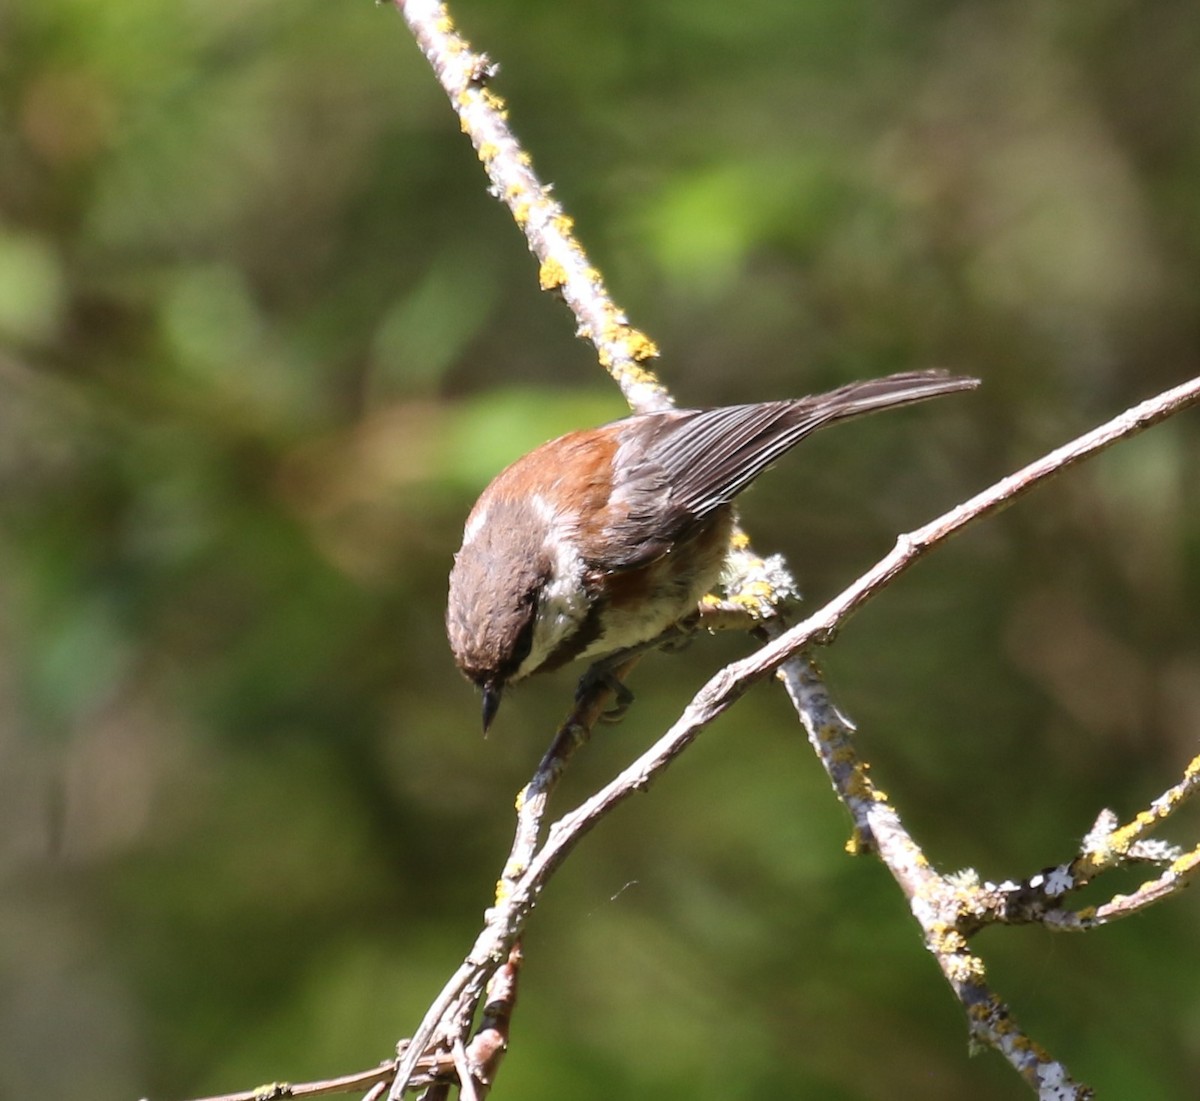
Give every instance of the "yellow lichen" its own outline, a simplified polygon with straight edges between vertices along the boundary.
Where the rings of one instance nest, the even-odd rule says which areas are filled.
[[[860,768],[855,768],[847,782],[846,789],[849,795],[868,800],[874,799],[873,789],[869,780]]]
[[[756,580],[743,583],[740,589],[730,597],[732,603],[759,621],[768,618],[775,614],[778,596],[774,587],[769,581]]]
[[[562,264],[554,258],[544,260],[539,269],[539,284],[542,290],[549,290],[561,287],[566,283],[567,274]]]
[[[506,104],[502,97],[489,88],[485,88],[480,90],[479,94],[484,103],[492,110],[503,117],[507,117]]]
[[[655,388],[659,387],[659,381],[653,372],[626,362],[621,365],[619,373],[622,379],[635,385]],[[607,367],[611,367],[612,361],[610,355]]]
[[[626,334],[626,343],[630,350],[630,355],[638,363],[659,357],[659,350],[656,344],[645,334],[638,330],[630,328]]]
[[[510,858],[506,863],[501,874],[501,879],[497,887],[498,894],[502,889],[507,892],[508,888],[503,885],[513,883],[524,874],[528,867],[527,863],[517,858]]]
[[[1197,870],[1197,860],[1200,859],[1200,849],[1196,849],[1186,854],[1173,862],[1170,866],[1169,871],[1174,874],[1181,876],[1191,874]]]
[[[285,1082],[274,1082],[261,1085],[253,1091],[255,1101],[277,1101],[294,1096],[294,1090],[292,1084]]]
[[[977,981],[982,981],[986,976],[986,968],[981,958],[973,954],[967,954],[962,961],[965,970],[970,980]]]

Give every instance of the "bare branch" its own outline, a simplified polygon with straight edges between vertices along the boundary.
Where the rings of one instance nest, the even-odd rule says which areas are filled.
[[[510,962],[528,910],[508,907],[517,885],[525,875],[539,843],[547,801],[576,750],[586,742],[607,701],[609,690],[600,684],[579,701],[559,729],[533,777],[517,798],[518,822],[511,851],[497,886],[496,905],[485,915],[485,925],[471,953],[434,1000],[400,1057],[390,1097],[399,1099],[405,1088],[406,1077],[417,1068],[420,1054],[442,1039],[459,1038],[468,1030],[485,983],[494,968],[508,951]],[[619,680],[636,664],[636,657],[613,672]]]
[[[476,1096],[481,1100],[489,1093],[500,1063],[507,1050],[511,1016],[515,1005],[522,955],[519,941],[513,945],[506,963],[492,976],[487,989],[487,1003],[484,1008],[480,1026],[466,1052],[467,1060],[472,1072]]]
[[[367,1070],[323,1080],[300,1084],[270,1083],[247,1090],[201,1098],[196,1101],[284,1101],[346,1094],[368,1089],[363,1101],[375,1101],[393,1078],[398,1062],[391,1060]],[[454,1072],[452,1060],[447,1057],[426,1057],[418,1061],[413,1078],[414,1087]]]
[[[488,926],[476,949],[492,929],[493,954],[518,934],[539,893],[572,849],[599,820],[635,792],[644,790],[700,733],[750,687],[802,651],[829,639],[849,616],[925,554],[969,524],[995,512],[1050,477],[1200,400],[1199,378],[1141,404],[1031,464],[926,525],[898,539],[894,550],[824,607],[753,654],[720,670],[695,696],[674,726],[640,757],[584,803],[555,822],[527,869],[513,881],[509,894],[488,913]],[[850,809],[860,838],[871,842],[901,886],[946,977],[967,1011],[974,1037],[1000,1051],[1036,1087],[1052,1079],[1064,1099],[1089,1097],[1087,1089],[1072,1082],[1065,1070],[1019,1031],[1007,1009],[985,985],[983,961],[966,950],[966,934],[979,924],[980,899],[970,883],[962,887],[936,874],[892,807],[874,787],[852,743],[852,728],[830,703],[812,663],[801,661],[790,664],[784,679],[810,729],[810,736],[842,799]],[[391,1096],[398,1098],[403,1087],[399,1075]],[[428,1039],[436,1042],[443,1025],[435,1026]],[[428,1040],[420,1032],[416,1038],[422,1047]]]
[[[977,520],[1006,508],[1047,479],[1160,422],[1200,401],[1200,376],[1146,400],[1026,466],[925,525],[899,537],[893,550],[837,597],[748,660],[739,675],[760,675],[775,670],[785,659],[817,642],[828,641],[833,632],[867,601],[929,551]]]
[[[1200,845],[1176,860],[1160,877],[1142,884],[1130,896],[1118,895],[1105,904],[1096,907],[1094,915],[1089,920],[1085,912],[1080,914],[1081,929],[1106,924],[1118,919],[1136,914],[1147,907],[1181,891],[1200,873]]]
[[[479,1101],[475,1088],[474,1080],[461,1037],[454,1037],[452,1049],[452,1054],[456,1070],[458,1074],[461,1101]]]
[[[826,606],[786,632],[772,614],[795,588],[782,562],[774,572],[740,540],[752,573],[759,570],[769,580],[741,586],[725,604],[710,607],[710,624],[770,619],[776,639],[757,653],[720,671],[698,694],[672,729],[609,784],[554,824],[540,843],[548,795],[594,721],[567,720],[520,799],[517,830],[494,905],[470,954],[431,1007],[402,1058],[389,1096],[399,1099],[426,1050],[440,1046],[449,1049],[464,1083],[464,1039],[487,981],[512,948],[541,889],[579,839],[609,811],[635,791],[644,789],[699,733],[753,683],[778,670],[838,793],[854,818],[857,849],[875,848],[908,898],[930,948],[968,1014],[974,1039],[998,1049],[1042,1096],[1084,1098],[1089,1093],[1017,1029],[1005,1005],[986,987],[983,962],[966,949],[969,934],[990,920],[1014,920],[1011,885],[981,887],[969,877],[949,878],[936,874],[894,810],[868,779],[867,767],[854,746],[853,729],[829,699],[816,668],[802,651],[828,640],[853,612],[927,552],[966,526],[1010,504],[1041,481],[1197,401],[1200,381],[1194,381],[1134,408],[1018,472],[927,525],[900,538],[892,552]],[[629,326],[573,236],[571,222],[531,169],[531,162],[508,127],[503,101],[486,86],[497,68],[457,33],[444,5],[433,0],[395,0],[448,95],[491,180],[493,194],[506,203],[538,259],[542,289],[558,291],[577,317],[579,335],[589,339],[633,408],[642,411],[670,406],[671,398],[645,364],[658,353],[651,340]],[[1073,886],[1112,863],[1135,858],[1144,827],[1105,833],[1107,849],[1094,845],[1077,858]],[[1138,892],[1147,902],[1194,872],[1194,854],[1188,854],[1163,877]],[[1036,893],[1059,889],[1061,878],[1043,874],[1025,884]],[[1130,909],[1113,899],[1111,917]]]

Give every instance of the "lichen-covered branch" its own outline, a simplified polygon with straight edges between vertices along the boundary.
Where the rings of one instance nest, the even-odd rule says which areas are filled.
[[[990,921],[1013,924],[1038,922],[1061,931],[1082,931],[1126,917],[1186,888],[1200,871],[1200,847],[1187,851],[1166,841],[1147,837],[1148,832],[1163,823],[1200,790],[1200,755],[1187,765],[1182,778],[1123,826],[1111,810],[1103,810],[1082,842],[1080,853],[1071,861],[1042,871],[1019,883],[983,884],[978,911]],[[1111,869],[1147,863],[1163,869],[1158,876],[1141,884],[1132,894],[1117,894],[1105,903],[1075,910],[1065,907],[1065,899]]]
[[[608,371],[634,412],[649,412],[672,407],[675,400],[649,364],[660,355],[656,344],[644,333],[630,325],[626,314],[612,299],[598,270],[591,263],[574,233],[574,223],[535,172],[530,154],[523,148],[510,127],[505,102],[489,85],[499,68],[486,54],[475,51],[456,27],[446,4],[437,0],[394,0],[448,97],[489,178],[491,193],[506,205],[539,263],[540,289],[559,294],[576,319],[576,335],[593,343],[600,364]],[[732,599],[756,619],[771,618],[797,589],[781,559],[764,560],[754,553],[744,535],[737,533],[734,550],[742,555],[732,581]]]
[[[1044,1098],[1083,1098],[1088,1092],[1015,1026],[1007,1008],[986,986],[984,964],[968,947],[968,937],[985,924],[1018,918],[1013,898],[1039,897],[1038,919],[1065,928],[1067,912],[1051,901],[1119,862],[1152,858],[1143,834],[1176,804],[1166,797],[1127,827],[1095,830],[1069,869],[1033,877],[1022,885],[980,885],[969,875],[946,877],[935,872],[885,796],[874,786],[854,744],[853,729],[832,703],[806,650],[827,639],[852,613],[929,550],[967,525],[1005,506],[1044,479],[1196,401],[1200,387],[1195,381],[1135,409],[1040,460],[899,541],[891,554],[818,612],[786,632],[775,614],[796,589],[782,561],[761,559],[739,538],[743,567],[726,599],[706,608],[709,624],[768,621],[775,639],[756,654],[723,670],[703,688],[670,731],[605,787],[544,831],[547,801],[576,749],[585,741],[602,703],[585,699],[563,726],[519,800],[517,829],[494,903],[472,950],[433,1004],[410,1042],[401,1045],[396,1063],[344,1080],[379,1096],[388,1076],[393,1100],[409,1088],[427,1087],[431,1101],[457,1083],[464,1097],[483,1097],[506,1045],[519,959],[518,941],[539,892],[581,837],[619,803],[646,786],[717,716],[754,683],[778,671],[808,729],[810,739],[855,823],[855,849],[876,851],[905,893],[932,953],[968,1014],[974,1040],[999,1050]],[[652,341],[629,324],[574,236],[572,222],[538,177],[508,124],[506,106],[489,85],[498,68],[458,33],[444,3],[433,0],[394,0],[446,92],[490,180],[492,193],[506,204],[538,261],[540,286],[560,295],[634,411],[668,408],[673,400],[648,365],[658,354]],[[1193,874],[1199,857],[1175,852],[1166,873],[1125,899],[1116,898],[1085,920],[1109,920],[1175,890]],[[465,1041],[486,989],[492,993],[479,1030],[469,1046]],[[301,1096],[326,1084],[275,1088],[275,1096]]]
[[[1006,505],[1044,479],[1188,405],[1197,398],[1194,382],[1138,407],[1011,476],[936,521],[900,539],[893,552],[825,608],[788,631],[774,618],[775,641],[753,656],[726,669],[706,685],[670,732],[591,799],[560,819],[540,842],[548,796],[591,724],[568,720],[520,797],[516,835],[485,928],[470,955],[427,1014],[392,1085],[391,1097],[399,1098],[420,1053],[431,1045],[447,1045],[461,1056],[462,1035],[472,1019],[484,982],[515,942],[538,893],[578,840],[616,804],[647,785],[715,717],[754,682],[777,669],[806,725],[811,741],[855,823],[855,847],[876,850],[908,898],[929,946],[967,1012],[974,1040],[998,1049],[1043,1097],[1082,1098],[1089,1094],[1015,1026],[1006,1006],[986,987],[983,962],[967,949],[967,937],[1002,910],[987,904],[1000,894],[991,884],[981,888],[970,876],[944,877],[934,871],[892,807],[872,783],[854,745],[853,728],[833,706],[805,649],[830,637],[836,627],[925,552],[965,526]],[[507,204],[540,264],[540,286],[560,293],[577,318],[578,334],[590,339],[634,410],[669,407],[669,395],[645,365],[657,353],[652,343],[626,322],[572,234],[571,222],[534,173],[530,159],[510,131],[503,101],[486,86],[497,68],[458,34],[444,4],[431,0],[398,0],[399,7],[446,91],[490,178],[493,193]],[[727,600],[708,607],[711,622],[767,619],[795,589],[786,567],[757,558],[743,539],[738,546],[750,563]],[[1097,863],[1097,851],[1085,850],[1078,861]],[[1185,879],[1191,866],[1178,866],[1174,874]]]
[[[806,649],[811,643],[809,626],[828,618],[823,633],[829,634],[883,587],[927,553],[969,525],[1006,508],[1047,479],[1156,424],[1200,401],[1200,376],[1146,400],[1018,470],[925,525],[899,537],[892,551],[824,608],[783,634],[756,654],[753,661],[770,673],[789,657]]]
[[[445,91],[490,180],[492,194],[506,204],[539,263],[539,283],[543,290],[559,293],[577,319],[577,334],[594,345],[600,362],[616,382],[631,408],[640,413],[669,408],[674,401],[648,365],[659,353],[654,343],[643,333],[633,328],[609,295],[599,272],[592,266],[574,235],[573,222],[533,170],[532,160],[509,128],[505,103],[488,85],[498,68],[485,54],[476,52],[456,28],[445,4],[435,0],[394,0]]]
[[[836,792],[851,812],[856,831],[849,847],[856,853],[872,850],[879,856],[908,900],[912,914],[921,927],[925,943],[966,1012],[973,1045],[996,1049],[1040,1095],[1064,1100],[1089,1098],[1087,1088],[1072,1081],[1067,1071],[1019,1027],[1007,1005],[987,986],[985,961],[969,949],[968,935],[978,927],[973,917],[977,904],[972,877],[944,876],[935,870],[888,800],[869,778],[866,762],[858,755],[853,727],[831,701],[810,655],[802,654],[784,663],[778,674],[803,719],[811,743],[832,781]],[[1051,1081],[1057,1093],[1041,1093]]]
[[[811,662],[796,656],[830,637],[865,601],[876,595],[929,550],[1082,459],[1200,400],[1199,379],[1151,399],[1026,467],[916,531],[901,537],[889,555],[826,605],[752,655],[724,668],[701,689],[672,728],[613,780],[550,827],[545,841],[487,916],[493,947],[492,959],[517,936],[543,887],[580,839],[616,806],[651,783],[715,719],[752,685],[784,666],[783,679],[810,729],[810,736],[839,796],[852,812],[859,846],[876,850],[906,895],[928,945],[968,1015],[974,1041],[996,1048],[1044,1098],[1085,1100],[1091,1093],[1017,1027],[1007,1006],[987,987],[985,965],[968,947],[968,936],[1000,918],[973,877],[937,874],[883,793],[874,786],[854,744],[852,727],[831,703]],[[448,1041],[445,1018],[428,1033],[428,1042]],[[422,1050],[427,1038],[423,1032],[414,1050]],[[399,1097],[399,1077],[392,1096]]]

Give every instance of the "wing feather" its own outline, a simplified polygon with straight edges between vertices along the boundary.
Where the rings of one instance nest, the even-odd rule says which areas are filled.
[[[977,386],[979,381],[935,371],[905,373],[844,386],[824,394],[799,399],[695,410],[669,411],[629,419],[639,427],[618,464],[624,480],[615,487],[611,503],[615,506],[609,544],[621,569],[643,564],[665,553],[686,530],[732,500],[773,463],[813,431],[829,423]]]

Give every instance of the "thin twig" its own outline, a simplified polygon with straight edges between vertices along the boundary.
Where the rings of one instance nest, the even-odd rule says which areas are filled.
[[[752,684],[778,668],[839,795],[851,811],[861,847],[874,846],[913,905],[932,951],[968,1013],[977,1039],[999,1049],[1033,1086],[1065,1098],[1086,1096],[1049,1057],[1015,1028],[1005,1008],[982,982],[982,963],[968,952],[959,927],[969,909],[962,899],[971,895],[933,873],[898,816],[873,787],[853,745],[852,729],[829,700],[814,664],[799,655],[812,644],[823,641],[858,608],[925,553],[967,525],[1007,505],[1046,478],[1198,400],[1196,382],[1150,401],[1038,461],[926,526],[900,538],[894,550],[839,597],[747,659],[725,669],[704,687],[671,731],[606,787],[555,824],[541,848],[537,848],[548,796],[579,741],[576,731],[561,732],[522,796],[516,837],[496,901],[470,955],[431,1007],[403,1058],[390,1095],[398,1100],[421,1053],[432,1043],[460,1044],[485,984],[517,937],[540,890],[580,837],[616,804],[647,785],[717,715]],[[541,287],[560,293],[577,317],[579,335],[590,339],[634,410],[667,408],[672,402],[657,378],[643,366],[658,353],[646,336],[629,327],[573,236],[571,223],[532,170],[530,160],[508,127],[503,103],[486,85],[497,69],[486,56],[472,51],[437,0],[395,0],[448,95],[491,180],[493,193],[507,204],[539,261]],[[785,569],[779,593],[768,585],[769,599],[744,605],[760,618],[792,585]]]
[[[377,1096],[373,1091],[384,1089],[394,1077],[397,1064],[394,1059],[370,1069],[327,1079],[301,1084],[271,1083],[247,1090],[201,1098],[195,1101],[282,1101],[353,1093],[365,1089],[372,1090],[366,1097]],[[419,1076],[414,1076],[414,1084],[447,1074],[454,1074],[451,1058],[427,1057],[418,1061]]]
[[[983,960],[970,950],[967,939],[978,903],[974,882],[961,883],[938,874],[889,802],[874,785],[856,747],[852,726],[832,703],[809,653],[802,653],[786,661],[778,673],[808,731],[810,741],[823,764],[839,797],[850,810],[856,829],[851,851],[875,850],[906,897],[930,951],[967,1016],[973,1044],[995,1048],[1035,1090],[1052,1078],[1062,1101],[1089,1097],[1087,1088],[1071,1081],[1065,1069],[1030,1039],[1018,1025],[1009,1009],[988,986]]]
[[[507,1051],[511,1019],[516,1001],[521,966],[523,959],[519,940],[512,946],[507,962],[496,971],[489,982],[487,990],[487,1002],[484,1008],[480,1025],[466,1052],[473,1076],[477,1097],[482,1101],[490,1091],[501,1061]]]
[[[510,855],[505,865],[497,891],[498,898],[502,898],[516,881],[524,874],[540,842],[542,824],[549,799],[563,773],[578,749],[588,742],[595,723],[601,718],[611,691],[610,682],[597,681],[584,696],[577,700],[575,708],[558,730],[532,778],[517,798],[518,822]],[[611,671],[611,678],[622,681],[641,658],[634,657]]]
[[[899,538],[893,551],[827,604],[757,652],[720,670],[696,695],[675,724],[655,744],[594,795],[552,825],[546,840],[508,896],[489,912],[488,928],[518,934],[541,890],[579,840],[608,813],[635,792],[643,790],[715,719],[749,688],[798,653],[826,640],[859,608],[929,551],[973,522],[998,511],[1049,478],[1122,439],[1128,438],[1200,400],[1200,378],[1146,401],[1031,464],[927,524]],[[939,940],[934,934],[944,916],[942,880],[925,871],[928,863],[894,811],[866,780],[865,769],[854,761],[849,769],[829,769],[862,837],[871,839],[911,902],[946,976],[968,1012],[975,1035],[1001,1052],[1033,1085],[1052,1078],[1064,1098],[1088,1097],[1085,1087],[1073,1085],[1063,1068],[1014,1028],[1009,1015],[985,986],[976,980],[982,966],[958,934]],[[827,749],[817,750],[825,761]]]
[[[297,1086],[277,1084],[208,1101],[264,1101],[351,1092],[370,1087],[366,1098],[376,1101],[390,1078],[390,1098],[398,1100],[407,1087],[429,1086],[429,1099],[445,1096],[455,1075],[465,1099],[484,1095],[507,1041],[520,957],[517,941],[539,893],[578,841],[612,808],[650,783],[711,722],[757,681],[778,670],[841,799],[851,811],[860,848],[874,847],[909,900],[930,948],[968,1015],[974,1038],[999,1050],[1044,1097],[1083,1098],[1088,1093],[1016,1027],[1005,1005],[986,987],[982,962],[967,949],[967,934],[982,924],[981,908],[1000,888],[957,883],[935,873],[893,809],[871,783],[854,743],[852,726],[838,713],[805,649],[828,639],[860,607],[928,551],[966,526],[1006,506],[1047,478],[1200,400],[1199,379],[1143,403],[1002,481],[922,528],[900,538],[892,552],[826,606],[755,653],[714,675],[665,735],[604,788],[553,824],[542,842],[547,799],[595,718],[589,701],[561,730],[522,795],[514,843],[495,902],[471,951],[430,1007],[412,1042],[400,1046],[397,1060],[353,1075]],[[671,407],[670,394],[647,366],[658,354],[653,341],[629,325],[573,235],[572,222],[531,168],[531,161],[509,128],[503,101],[487,86],[497,67],[458,34],[444,4],[434,0],[394,0],[447,94],[490,179],[492,193],[507,205],[537,258],[541,288],[560,294],[577,319],[578,336],[589,339],[633,410],[642,412]],[[1181,888],[1200,868],[1200,848],[1179,856],[1162,876],[1086,915],[1050,910],[1040,915],[1053,928],[1115,920]],[[739,610],[760,621],[795,589],[783,562],[758,558],[743,541],[737,549],[766,582],[747,586],[716,616],[736,620]],[[1130,857],[1147,830],[1178,804],[1163,804],[1080,855],[1073,865],[1079,880]],[[493,996],[469,1051],[463,1040],[485,989]],[[1043,880],[1026,885],[1041,892]]]
[[[1181,780],[1153,801],[1147,809],[1136,816],[1124,826],[1116,827],[1113,815],[1113,828],[1106,828],[1104,815],[1085,839],[1082,853],[1072,869],[1073,876],[1078,879],[1085,879],[1115,864],[1135,850],[1149,832],[1175,813],[1200,791],[1200,755],[1196,755],[1188,765]]]
[[[753,673],[756,677],[771,672],[789,657],[809,647],[815,641],[827,641],[830,635],[867,601],[930,550],[960,532],[965,526],[1008,507],[1043,481],[1156,424],[1200,401],[1200,376],[1146,400],[1031,463],[918,529],[898,537],[894,549],[828,604],[739,665],[738,676]]]
[[[580,700],[559,729],[533,777],[517,799],[518,821],[510,854],[497,886],[496,903],[485,915],[485,925],[469,955],[430,1006],[399,1058],[398,1068],[389,1097],[393,1101],[399,1098],[407,1087],[406,1082],[418,1064],[420,1053],[467,1030],[489,977],[513,947],[523,927],[515,918],[525,912],[506,907],[515,885],[524,876],[540,841],[542,824],[549,797],[576,750],[586,741],[606,704],[610,690],[599,682]],[[638,659],[633,659],[612,671],[614,679],[624,678]],[[454,1021],[454,1027],[447,1028],[446,1021]]]
[[[465,1047],[461,1037],[454,1037],[452,1049],[452,1054],[459,1081],[460,1101],[478,1101],[473,1076],[467,1058]]]

